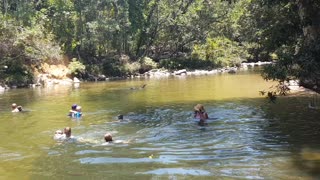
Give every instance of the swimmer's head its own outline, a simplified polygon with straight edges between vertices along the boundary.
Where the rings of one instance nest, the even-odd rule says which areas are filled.
[[[77,106],[76,108],[77,109],[75,110],[80,112],[81,110],[81,106]]]
[[[205,112],[204,106],[201,104],[197,104],[194,108],[195,111],[201,112]]]
[[[77,104],[73,104],[71,108],[72,110],[76,110],[77,106]]]
[[[105,141],[108,142],[112,142],[113,140],[112,139],[112,135],[110,133],[106,133],[104,136]]]
[[[11,105],[12,109],[14,109],[18,106],[16,105],[18,104],[14,103]]]
[[[71,137],[71,128],[70,127],[66,127],[65,129],[64,127],[64,133],[66,136],[67,137]]]
[[[17,109],[20,111],[22,111],[22,106],[17,106]]]
[[[118,114],[118,119],[121,120],[123,120],[123,115],[121,113],[119,116]]]

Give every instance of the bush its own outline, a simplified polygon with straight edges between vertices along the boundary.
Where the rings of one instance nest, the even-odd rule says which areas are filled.
[[[33,79],[33,68],[39,68],[43,62],[54,64],[61,63],[62,57],[62,52],[59,46],[54,42],[54,36],[50,33],[46,33],[43,26],[40,24],[35,25],[31,27],[24,27],[20,25],[16,24],[16,22],[6,19],[6,25],[0,24],[0,45],[0,66],[5,66],[9,67],[5,70],[0,70],[0,79],[5,83],[11,85],[23,86],[27,83],[32,83]],[[4,21],[1,16],[0,20]]]
[[[29,67],[22,64],[23,61],[18,59],[18,60],[11,61],[7,61],[6,66],[8,68],[4,68],[0,69],[0,79],[3,79],[3,83],[8,85],[10,86],[15,85],[21,87],[26,86],[31,83],[32,83],[33,78],[33,74],[30,68]]]
[[[156,69],[158,66],[159,65],[150,58],[148,57],[144,57],[140,59],[139,62],[141,64],[140,73],[143,73],[148,71],[152,69]]]
[[[84,73],[85,69],[85,65],[84,65],[75,58],[74,57],[68,66],[69,69],[72,75],[77,75],[79,73]]]
[[[124,76],[126,74],[123,67],[122,66],[119,60],[113,58],[109,58],[111,59],[104,60],[102,65],[102,69],[103,73],[104,74],[108,76],[116,77],[117,76]]]
[[[51,64],[57,64],[61,63],[62,57],[62,51],[60,47],[57,43],[55,43],[53,34],[49,33],[45,33],[45,31],[43,27],[39,25],[37,26],[20,28],[20,29],[17,34],[15,45],[23,47],[25,56],[34,61],[33,63],[36,62],[47,62]]]
[[[239,64],[247,59],[249,55],[247,51],[246,50],[245,46],[241,46],[236,42],[224,37],[217,37],[215,38],[209,38],[207,39],[205,44],[202,44],[194,45],[192,53],[192,57],[195,59],[199,59],[203,60],[210,61],[217,66],[235,66]]]
[[[127,74],[132,75],[137,73],[137,71],[138,73],[140,68],[141,70],[141,64],[137,62],[132,62],[134,63],[128,63],[124,64],[124,69]]]
[[[159,66],[161,68],[169,69],[170,70],[187,69],[191,70],[198,69],[210,69],[214,68],[214,64],[211,62],[213,61],[205,60],[190,58],[177,58],[175,59],[165,59],[160,61]]]

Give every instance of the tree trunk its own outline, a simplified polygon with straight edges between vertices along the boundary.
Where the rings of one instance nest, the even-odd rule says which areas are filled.
[[[318,59],[319,57],[318,51],[315,45],[319,43],[320,39],[320,0],[296,0],[298,6],[300,19],[302,23],[303,37],[303,42],[302,46],[303,46],[302,52],[297,52],[302,56],[302,60],[305,60],[307,55],[308,57],[309,63],[303,63],[307,69],[304,73],[307,76],[303,77],[304,76],[300,77],[301,85],[308,88],[320,93],[320,88],[319,67],[320,67]]]
[[[308,43],[319,38],[320,36],[320,2],[319,4],[318,0],[297,0],[297,4],[299,9],[299,15],[302,22],[304,37],[306,41],[304,42]]]

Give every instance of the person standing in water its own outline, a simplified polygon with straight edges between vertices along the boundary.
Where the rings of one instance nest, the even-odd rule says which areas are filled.
[[[209,118],[207,112],[205,110],[204,106],[201,104],[197,104],[194,108],[194,118],[199,119],[199,125],[205,125],[205,120]]]

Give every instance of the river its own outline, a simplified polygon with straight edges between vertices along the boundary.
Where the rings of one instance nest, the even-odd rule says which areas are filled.
[[[13,89],[0,94],[0,179],[310,179],[319,178],[320,160],[320,111],[306,108],[311,96],[305,95],[281,97],[274,103],[270,103],[266,98],[259,95],[259,90],[267,90],[276,83],[264,81],[258,72],[249,70],[235,74],[228,74],[204,76],[184,76],[173,78],[126,80],[92,83],[81,83],[80,88],[60,86],[30,89]],[[210,118],[205,126],[198,126],[192,117],[193,107],[198,103],[203,103]],[[58,129],[62,129],[69,125],[77,141],[61,142],[53,140],[53,134]],[[66,115],[74,102],[82,106],[83,115],[82,119],[71,119]],[[114,140],[122,140],[122,143],[103,144],[103,135],[107,132],[112,133]],[[11,113],[10,106],[13,102],[24,107],[25,113]],[[120,121],[116,117],[123,113],[124,119]],[[139,89],[143,84],[147,84],[144,89]]]

